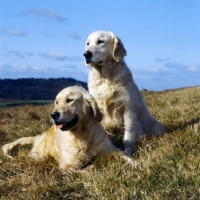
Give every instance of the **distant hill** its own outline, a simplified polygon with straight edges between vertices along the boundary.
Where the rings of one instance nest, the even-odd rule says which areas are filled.
[[[66,87],[76,85],[80,85],[86,89],[87,89],[87,83],[85,82],[79,81],[72,78],[51,78],[47,79],[39,78],[21,78],[19,79],[0,79],[0,99],[25,100],[54,100],[56,96],[60,91]]]

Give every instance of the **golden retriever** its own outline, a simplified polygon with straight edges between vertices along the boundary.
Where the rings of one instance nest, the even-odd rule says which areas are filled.
[[[166,132],[165,126],[152,117],[145,103],[142,95],[133,80],[132,74],[123,59],[123,58],[127,53],[120,39],[111,32],[105,31],[95,31],[88,36],[86,43],[84,57],[85,57],[86,65],[90,64],[91,65],[88,82],[89,92],[95,99],[99,107],[103,114],[102,124],[107,133],[108,133],[116,146],[120,139],[123,143],[123,148],[126,155],[130,155],[136,151],[139,136],[141,136],[149,133],[153,133],[157,136],[159,136]]]
[[[114,151],[117,151],[116,147],[113,145],[105,132],[100,122],[102,118],[102,114],[99,110],[95,100],[84,88],[77,86],[74,86],[63,89],[57,96],[55,102],[55,108],[51,115],[54,124],[49,131],[45,132],[41,135],[33,137],[25,137],[8,144],[5,144],[2,148],[3,152],[7,155],[12,148],[17,145],[33,144],[33,147],[29,155],[36,160],[41,159],[49,155],[59,162],[60,169],[66,171],[71,172],[82,168],[90,163],[95,156],[104,156]]]

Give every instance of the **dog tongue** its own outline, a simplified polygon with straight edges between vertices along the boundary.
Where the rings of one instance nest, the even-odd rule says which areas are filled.
[[[63,125],[61,123],[60,125],[56,125],[57,130],[58,129],[61,129]]]

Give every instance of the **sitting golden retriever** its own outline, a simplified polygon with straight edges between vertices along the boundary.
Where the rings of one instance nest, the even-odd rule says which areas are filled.
[[[132,74],[123,59],[123,58],[127,53],[120,39],[111,32],[105,31],[95,31],[88,36],[86,43],[84,57],[85,55],[86,65],[90,64],[91,66],[88,84],[89,92],[96,100],[99,107],[103,114],[102,124],[104,128],[110,136],[116,146],[120,140],[123,140],[123,147],[126,155],[131,155],[137,148],[138,137],[150,133],[154,133],[157,137],[166,132],[165,126],[152,117],[145,103],[142,95],[133,80]]]
[[[14,146],[18,145],[33,144],[33,147],[29,155],[36,160],[41,159],[48,155],[54,157],[59,163],[60,169],[65,170],[70,172],[76,170],[80,169],[90,163],[95,156],[99,155],[104,156],[114,151],[117,151],[116,147],[111,143],[100,122],[102,118],[102,115],[94,99],[84,88],[77,86],[72,86],[74,87],[69,87],[61,91],[57,96],[55,102],[55,109],[51,114],[54,124],[49,131],[45,132],[41,135],[33,137],[25,137],[8,144],[5,144],[2,148],[3,152],[7,155],[9,150],[11,150]]]

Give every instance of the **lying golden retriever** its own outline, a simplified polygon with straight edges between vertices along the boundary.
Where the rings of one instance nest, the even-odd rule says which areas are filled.
[[[126,155],[130,155],[136,151],[139,136],[150,133],[154,133],[157,137],[166,132],[165,126],[152,117],[145,103],[142,95],[133,80],[132,74],[123,59],[123,58],[127,53],[120,39],[111,32],[105,31],[95,31],[88,36],[86,43],[84,56],[85,56],[86,65],[90,64],[91,66],[88,84],[90,94],[95,98],[99,107],[103,114],[102,124],[104,128],[110,136],[115,144],[116,146],[119,140],[123,140],[123,147]]]
[[[45,132],[41,135],[33,137],[25,137],[8,144],[5,144],[2,148],[3,152],[7,155],[12,148],[17,145],[33,144],[33,147],[29,155],[36,160],[41,159],[49,155],[55,158],[59,163],[60,169],[65,170],[69,172],[80,169],[90,163],[95,156],[104,156],[114,151],[117,151],[116,147],[111,143],[100,122],[102,118],[102,115],[94,99],[86,90],[81,87],[77,86],[72,86],[74,87],[69,87],[61,91],[57,96],[55,102],[55,109],[51,114],[54,124],[49,131]]]

